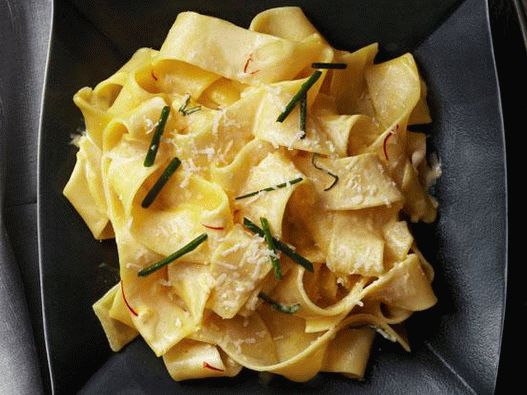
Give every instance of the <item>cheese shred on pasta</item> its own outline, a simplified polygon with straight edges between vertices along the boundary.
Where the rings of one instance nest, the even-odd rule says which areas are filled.
[[[242,368],[282,375],[293,381],[307,381],[320,372],[338,372],[352,378],[363,378],[375,332],[410,350],[402,324],[413,312],[428,309],[437,302],[431,284],[434,272],[417,248],[405,220],[434,222],[437,203],[426,191],[432,179],[441,173],[427,165],[425,134],[407,130],[410,125],[430,122],[425,86],[411,53],[376,65],[377,43],[351,53],[332,48],[297,7],[269,9],[255,16],[248,30],[219,19],[187,11],[179,14],[160,50],[140,48],[122,68],[94,88],[83,87],[73,98],[85,118],[86,133],[76,139],[77,162],[64,193],[97,239],[115,238],[119,255],[121,281],[92,306],[115,352],[139,335],[164,362],[173,380],[237,375]],[[314,72],[314,63],[345,63],[346,68],[324,68],[305,96],[305,103],[298,103],[281,123],[276,120]],[[150,274],[138,276],[138,272],[176,252],[201,235],[199,246]],[[145,209],[141,204],[175,156],[182,164],[163,181]],[[164,106],[171,109],[158,145],[150,148]],[[275,242],[244,226],[244,217],[260,227],[262,217]],[[152,167],[144,164],[148,148],[158,150]],[[313,264],[313,273],[291,258],[296,254]],[[301,131],[301,110],[307,114]]]

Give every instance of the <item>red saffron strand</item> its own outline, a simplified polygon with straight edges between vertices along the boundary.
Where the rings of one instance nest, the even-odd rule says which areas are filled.
[[[252,56],[252,52],[247,59],[244,66],[243,71],[245,73],[247,73],[247,70],[250,62],[253,61]]]
[[[384,154],[386,158],[386,160],[389,160],[387,150],[387,143],[390,137],[393,136],[394,133],[392,132],[390,132],[386,137],[384,140],[383,144],[383,148]]]
[[[158,81],[158,78],[153,71],[151,71],[151,75],[154,80],[157,81]]]
[[[204,224],[200,224],[206,228],[214,230],[224,230],[224,227],[217,227]]]
[[[224,370],[216,367],[212,366],[206,362],[203,362],[203,368],[206,368],[211,370],[220,372],[224,372]]]
[[[389,138],[395,134],[398,130],[399,129],[399,125],[397,123],[394,129],[393,127],[389,134],[385,137],[383,144],[383,149],[386,160],[390,160],[389,159],[387,151],[387,145]]]
[[[133,315],[138,316],[138,314],[129,304],[127,300],[125,295],[124,288],[122,280],[121,281],[121,286],[122,296],[125,303],[127,307]]]

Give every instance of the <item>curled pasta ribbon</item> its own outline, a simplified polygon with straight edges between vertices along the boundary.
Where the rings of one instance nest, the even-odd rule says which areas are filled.
[[[293,381],[306,381],[320,372],[337,372],[352,378],[363,378],[376,332],[410,350],[403,322],[415,312],[429,308],[437,302],[431,286],[435,271],[419,250],[401,211],[413,221],[433,222],[438,204],[428,193],[428,187],[440,173],[439,164],[426,162],[426,135],[408,130],[408,126],[430,122],[426,86],[410,53],[377,65],[373,62],[379,47],[375,43],[353,52],[334,50],[296,6],[270,9],[255,16],[248,30],[218,19],[191,12],[179,14],[160,50],[139,49],[123,67],[93,88],[78,90],[73,100],[84,116],[86,131],[72,141],[78,148],[77,161],[64,193],[97,239],[115,238],[118,252],[120,281],[92,306],[115,352],[139,335],[162,358],[173,380],[236,376],[243,367],[284,376]],[[266,239],[244,223],[244,218],[255,224],[265,223]],[[145,166],[145,155],[155,145],[152,166]],[[312,70],[324,63],[338,63],[340,68]],[[144,269],[160,263],[159,269],[144,275]],[[279,267],[281,276],[274,276],[273,267]],[[150,205],[141,205],[148,194]],[[198,238],[200,243],[189,247]]]

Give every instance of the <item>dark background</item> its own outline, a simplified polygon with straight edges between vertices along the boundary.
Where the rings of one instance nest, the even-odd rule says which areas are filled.
[[[0,126],[4,126],[1,121],[16,106],[22,106],[21,116],[7,132],[7,152],[0,153],[7,162],[15,161],[21,165],[8,174],[5,194],[3,216],[0,211],[0,221],[4,221],[8,237],[11,243],[18,266],[23,281],[32,328],[44,386],[49,389],[49,380],[45,365],[46,360],[43,337],[38,278],[32,274],[38,271],[36,221],[36,162],[37,140],[16,144],[15,139],[17,124],[32,128],[38,128],[40,105],[37,100],[21,97],[17,88],[21,84],[34,84],[36,97],[40,97],[49,32],[44,29],[32,30],[39,20],[49,17],[49,1],[36,2],[0,0],[0,49],[2,40],[9,39],[17,40],[19,52],[0,52],[0,97],[4,100],[0,104]],[[513,161],[517,148],[522,147],[527,111],[527,56],[521,28],[521,19],[526,15],[520,10],[521,0],[489,0],[493,39],[500,84],[506,132],[508,175],[510,229],[519,222],[516,203],[512,200],[518,186],[517,177],[523,179]],[[526,349],[525,332],[521,324],[527,316],[527,293],[524,289],[525,259],[515,258],[515,252],[520,252],[518,239],[514,232],[509,231],[509,264],[507,309],[497,389],[497,393],[502,393],[516,384],[523,384],[523,376],[519,371],[526,363],[517,361],[515,357],[524,358]],[[18,81],[6,81],[1,79],[4,70],[15,64],[21,68]],[[4,25],[3,15],[9,15],[11,26]],[[28,158],[22,164],[21,157]]]
[[[519,188],[524,177],[519,170],[518,155],[522,155],[521,150],[524,143],[525,125],[524,119],[527,114],[527,100],[524,93],[527,89],[527,81],[526,30],[521,31],[525,26],[527,1],[490,1],[490,10],[493,39],[501,92],[506,134],[509,208],[509,248],[507,305],[497,388],[497,393],[507,393],[512,388],[523,388],[525,362],[519,362],[527,350],[527,342],[523,325],[527,316],[527,294],[524,281],[526,273],[525,259],[520,258],[521,249],[519,239],[522,227],[518,209],[519,205],[518,199],[514,199],[521,192]]]

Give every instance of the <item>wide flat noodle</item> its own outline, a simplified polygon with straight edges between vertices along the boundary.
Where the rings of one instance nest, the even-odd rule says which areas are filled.
[[[218,247],[212,256],[210,269],[216,283],[209,304],[213,311],[223,318],[233,318],[247,301],[255,288],[259,286],[271,268],[269,257],[269,250],[261,237],[249,235],[237,224]]]
[[[418,70],[412,55],[406,54],[398,58],[376,65],[370,67],[365,71],[365,76],[370,96],[375,112],[376,119],[386,128],[397,122],[403,123],[403,119],[407,120],[411,112],[419,100],[421,87]]]
[[[221,351],[216,346],[209,344],[188,339],[184,339],[162,356],[163,360],[170,375],[174,380],[179,381],[189,379],[216,377],[232,377],[237,375],[243,367],[230,358],[222,355]]]
[[[291,195],[299,185],[298,182],[270,192],[263,192],[251,197],[237,201],[241,215],[250,219],[255,223],[259,223],[262,217],[267,218],[274,235],[278,237],[282,234],[282,222],[287,203]],[[302,175],[288,159],[280,152],[275,152],[267,155],[257,166],[253,167],[245,182],[240,188],[239,195],[261,190],[268,187],[278,185],[302,177]]]
[[[148,64],[157,52],[151,49],[144,48],[137,51],[127,63],[123,66],[112,76],[98,84],[93,90],[87,87],[80,90],[74,95],[74,102],[82,112],[85,122],[87,132],[96,145],[102,147],[102,132],[114,114],[119,109],[113,108],[123,88],[138,69]],[[121,95],[126,98],[118,100],[122,103],[129,99],[130,95],[126,94]],[[115,107],[119,107],[118,103]]]
[[[304,277],[306,273],[304,269],[297,266],[293,266],[288,274],[278,285],[273,291],[273,296],[278,300],[283,301],[284,304],[292,304],[296,303],[300,304],[300,309],[296,315],[305,318],[319,318],[340,316],[340,322],[345,314],[349,313],[355,306],[360,304],[363,289],[366,283],[364,279],[358,280],[352,287],[348,294],[340,300],[332,305],[326,307],[322,307],[316,304],[310,297],[307,292],[305,285]]]
[[[137,336],[138,332],[134,328],[124,324],[121,322],[110,317],[109,313],[114,299],[120,290],[119,284],[118,284],[112,288],[98,301],[92,306],[95,313],[100,321],[107,338],[112,351],[118,351],[120,350]]]
[[[411,254],[403,261],[394,266],[391,270],[381,277],[367,288],[367,298],[375,300],[379,300],[387,304],[413,311],[418,311],[427,309],[435,305],[437,299],[424,272],[421,267],[419,259],[417,255]]]
[[[333,340],[329,344],[321,371],[330,372],[342,373],[353,378],[361,379],[364,375],[375,333],[371,328],[361,328],[359,329],[341,330]]]
[[[374,111],[369,93],[366,84],[365,73],[372,65],[375,57],[378,51],[378,44],[375,43],[358,50],[352,53],[345,51],[337,51],[335,55],[335,62],[341,62],[346,63],[347,67],[341,72],[333,72],[330,87],[330,94],[334,96],[340,113],[347,114],[364,114],[370,116],[374,116]]]
[[[263,82],[267,83],[283,80],[291,79],[316,58],[316,54],[323,44],[318,35],[311,36],[299,43],[272,36],[249,31],[238,27],[228,22],[215,18],[202,15],[192,12],[184,12],[179,14],[160,50],[160,59],[174,59],[195,65],[205,70],[211,71],[227,78],[251,84]],[[245,69],[245,63],[251,58],[251,69]]]
[[[191,176],[186,186],[182,187],[185,175],[178,172],[165,186],[152,206],[144,209],[139,203],[150,188],[143,188],[138,191],[139,200],[135,203],[131,213],[131,219],[130,230],[135,238],[150,249],[162,255],[169,255],[181,248],[195,238],[208,230],[204,225],[228,228],[232,225],[228,200],[221,188],[214,184],[195,176]],[[187,262],[206,263],[210,261],[210,249],[204,244],[184,257]]]
[[[379,215],[379,210],[374,213],[365,210],[351,212],[339,213],[335,216],[332,230],[332,234],[326,263],[329,269],[337,273],[352,274],[358,274],[369,277],[372,276],[378,276],[384,272],[383,258],[385,241],[379,233],[374,223],[372,216]]]
[[[64,189],[63,194],[70,202],[82,217],[92,233],[95,239],[105,239],[113,237],[113,234],[107,213],[106,200],[103,189],[100,163],[101,159],[101,151],[92,141],[88,136],[82,136],[78,141],[79,150],[77,154],[77,162],[70,178]]]
[[[293,41],[301,41],[312,34],[319,33],[307,18],[300,7],[279,7],[266,10],[258,14],[252,19],[249,30],[279,37]]]
[[[97,239],[115,236],[119,257],[121,281],[92,306],[115,352],[140,334],[156,355],[162,357],[173,380],[236,376],[242,367],[283,376],[294,381],[308,381],[320,372],[333,372],[360,379],[364,376],[375,332],[410,351],[403,322],[415,312],[432,307],[437,300],[432,289],[433,268],[418,249],[401,210],[413,221],[434,221],[438,203],[426,192],[441,172],[438,159],[432,155],[427,163],[426,135],[406,127],[430,121],[426,85],[411,54],[374,65],[377,43],[350,53],[332,48],[297,6],[269,9],[255,16],[248,30],[219,19],[190,12],[180,13],[160,50],[140,48],[123,67],[93,88],[82,88],[73,99],[85,117],[86,131],[73,142],[79,147],[77,162],[64,193]],[[282,123],[276,120],[314,72],[312,62],[345,62],[345,69],[325,69],[305,96],[305,130],[301,130],[301,106],[298,102]],[[169,111],[152,166],[145,166],[145,158],[167,107]],[[151,266],[186,247],[200,236],[201,244],[154,271]],[[244,222],[245,217],[261,228],[266,218],[273,241],[269,242]],[[162,177],[168,178],[149,206],[143,201]],[[169,177],[165,171],[176,156],[182,163]]]
[[[255,120],[254,133],[255,137],[270,142],[274,147],[282,146],[290,150],[294,149],[318,153],[328,155],[336,151],[335,145],[318,120],[311,116],[307,120],[305,135],[299,128],[299,105],[294,109],[284,122],[281,123],[276,121],[278,116],[283,112],[287,104],[300,87],[307,79],[302,79],[270,85],[265,91],[261,105]],[[321,76],[312,88],[307,93],[308,109],[314,101],[314,98],[323,81],[324,76]]]
[[[394,182],[386,172],[383,166],[376,156],[371,154],[365,154],[354,156],[334,159],[328,158],[316,158],[317,165],[339,177],[338,181],[332,188],[328,189],[334,179],[325,171],[315,168],[312,164],[313,159],[306,158],[298,162],[300,169],[313,180],[319,192],[323,206],[327,210],[354,210],[385,205],[390,205],[401,201],[402,196]]]

